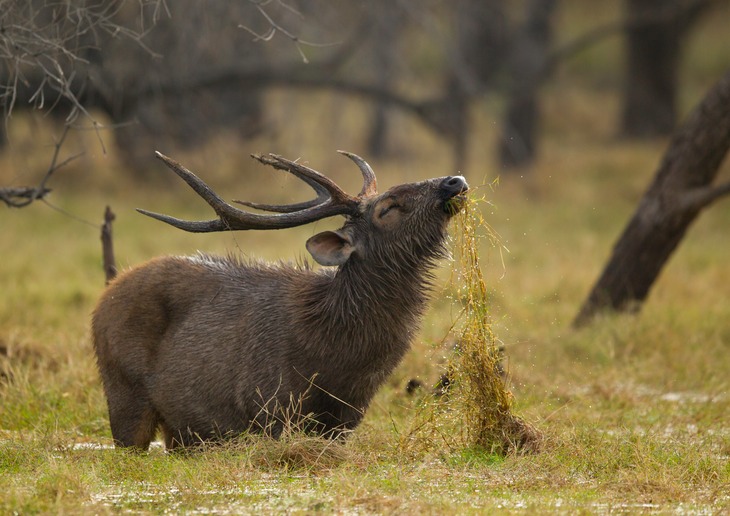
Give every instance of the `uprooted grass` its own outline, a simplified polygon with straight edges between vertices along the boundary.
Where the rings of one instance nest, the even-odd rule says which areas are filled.
[[[453,280],[456,285],[457,299],[463,308],[455,324],[456,344],[446,377],[448,385],[440,386],[443,392],[435,397],[425,399],[425,405],[416,413],[409,433],[403,443],[407,448],[436,449],[446,441],[450,441],[449,449],[480,449],[489,454],[505,455],[511,453],[538,452],[545,437],[536,427],[514,413],[513,406],[514,397],[507,385],[506,377],[500,364],[501,354],[499,342],[493,331],[489,296],[479,260],[480,238],[487,238],[492,247],[500,249],[499,238],[483,218],[476,198],[470,197],[459,205],[461,209],[453,231],[455,235],[456,273]]]
[[[456,226],[458,262],[460,268],[460,297],[465,305],[457,355],[452,366],[456,389],[454,400],[461,404],[469,443],[494,451],[505,453],[512,451],[538,451],[543,436],[537,429],[513,412],[513,396],[506,385],[504,376],[499,366],[500,354],[499,345],[492,329],[489,298],[479,259],[478,229],[485,229],[486,236],[495,248],[499,246],[498,237],[485,222],[475,200],[465,203]]]

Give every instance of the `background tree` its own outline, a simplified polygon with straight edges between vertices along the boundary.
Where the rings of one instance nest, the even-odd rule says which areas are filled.
[[[730,194],[730,182],[715,186],[713,182],[730,147],[730,71],[728,71],[693,111],[672,139],[654,178],[625,229],[615,245],[609,260],[574,321],[575,326],[584,325],[602,310],[624,311],[637,309],[646,298],[654,282],[692,223],[703,209],[718,199]]]
[[[99,95],[99,85],[92,81],[93,70],[101,64],[100,48],[115,43],[123,45],[130,43],[150,54],[142,41],[147,31],[161,15],[164,4],[161,0],[139,0],[135,2],[73,2],[61,3],[44,0],[0,0],[0,105],[6,118],[17,108],[30,107],[52,113],[60,119],[72,124],[80,115],[88,115],[88,109],[103,101],[105,95]]]
[[[449,132],[454,144],[455,166],[457,170],[464,167],[469,138],[470,124],[469,113],[473,99],[484,95],[498,86],[499,77],[503,72],[506,59],[511,27],[504,0],[462,0],[455,3],[453,20],[454,42],[452,59],[445,73],[444,89],[444,97],[447,101],[451,121]]]
[[[399,3],[386,0],[368,1],[368,9],[376,10],[376,13],[370,13],[370,19],[374,20],[374,25],[371,29],[371,53],[372,65],[375,72],[375,84],[384,90],[391,90],[395,88],[399,68],[402,67],[400,47],[400,41],[401,31],[406,20],[404,12]],[[386,102],[376,101],[373,106],[371,126],[367,139],[368,154],[374,158],[381,158],[387,155],[389,150],[387,143],[389,135],[390,119],[390,107]]]
[[[679,83],[679,69],[682,49],[689,31],[702,14],[713,4],[713,0],[625,0],[626,46],[625,86],[621,122],[621,135],[631,138],[642,138],[670,135],[675,126],[677,115],[677,99]]]
[[[539,110],[538,101],[538,90],[544,78],[551,42],[551,16],[556,5],[556,0],[530,0],[527,4],[525,20],[520,28],[516,31],[512,41],[509,64],[511,80],[511,87],[508,95],[509,99],[502,123],[502,131],[498,145],[499,161],[502,169],[507,170],[530,164],[535,159],[538,136]]]

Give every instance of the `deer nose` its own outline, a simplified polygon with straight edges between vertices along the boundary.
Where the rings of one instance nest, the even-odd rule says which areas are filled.
[[[439,187],[451,195],[457,195],[466,192],[469,188],[468,184],[463,176],[448,176],[443,179]]]

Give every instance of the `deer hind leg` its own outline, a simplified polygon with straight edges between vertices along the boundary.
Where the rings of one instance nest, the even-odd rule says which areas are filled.
[[[140,386],[131,385],[119,377],[116,382],[107,376],[104,383],[108,400],[110,423],[113,438],[116,446],[123,447],[133,447],[142,450],[147,450],[155,434],[161,418],[151,402],[145,390]]]
[[[163,436],[166,450],[171,451],[189,446],[191,444],[190,439],[185,439],[184,433],[179,430],[172,429],[166,422],[162,421],[161,426]]]

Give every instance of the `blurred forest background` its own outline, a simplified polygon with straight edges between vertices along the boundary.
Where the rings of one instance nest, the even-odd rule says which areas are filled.
[[[478,185],[514,175],[531,183],[550,135],[563,142],[578,138],[607,145],[602,152],[615,152],[615,142],[659,141],[672,135],[681,120],[730,66],[730,40],[721,25],[730,18],[730,2],[719,0],[603,0],[600,5],[568,0],[503,0],[328,2],[308,1],[169,2],[155,0],[67,2],[1,0],[0,97],[5,117],[0,139],[7,160],[0,175],[0,198],[9,206],[23,206],[44,196],[50,186],[62,192],[78,180],[88,189],[99,168],[119,166],[140,188],[159,188],[159,167],[152,158],[155,148],[201,165],[204,175],[228,168],[212,155],[221,152],[243,162],[242,148],[309,158],[344,146],[377,163],[409,163],[428,146],[449,157],[451,163],[436,175],[461,172]],[[636,277],[623,282],[602,277],[575,322],[591,318],[594,304],[623,309],[643,300],[659,271],[696,215],[705,205],[726,194],[727,187],[709,192],[725,153],[730,123],[721,119],[697,121],[696,127],[712,125],[719,141],[700,144],[695,161],[676,166],[692,169],[714,151],[715,161],[701,173],[685,173],[683,189],[707,186],[706,200],[672,230],[663,222],[638,235],[626,235],[632,243],[658,232],[667,240],[644,245],[668,248],[647,258],[656,270],[618,271]],[[648,252],[641,249],[621,254],[626,262]],[[318,136],[315,147],[303,144],[305,136]],[[413,137],[415,131],[427,132],[426,141]],[[675,189],[661,198],[680,195]],[[53,176],[62,167],[73,170]]]
[[[498,173],[531,164],[538,156],[544,99],[554,90],[568,87],[615,93],[619,100],[612,118],[616,138],[649,138],[670,135],[681,116],[727,65],[726,40],[711,41],[716,51],[690,52],[687,47],[711,43],[701,37],[714,33],[712,24],[726,19],[728,6],[724,0],[602,0],[600,7],[570,0],[527,0],[515,3],[499,0],[339,2],[247,0],[226,3],[152,0],[68,2],[1,0],[0,97],[5,117],[2,144],[9,145],[14,111],[32,111],[50,122],[76,127],[97,127],[119,149],[119,153],[143,178],[149,165],[150,139],[157,147],[175,150],[201,146],[215,136],[232,131],[242,142],[262,133],[285,133],[287,126],[271,119],[266,93],[276,89],[330,93],[343,103],[359,98],[368,104],[362,148],[374,160],[398,155],[398,115],[411,116],[452,146],[457,169],[467,163],[469,144],[494,146],[495,159],[488,165]],[[485,142],[469,126],[475,110],[484,111],[500,128],[495,142]]]

